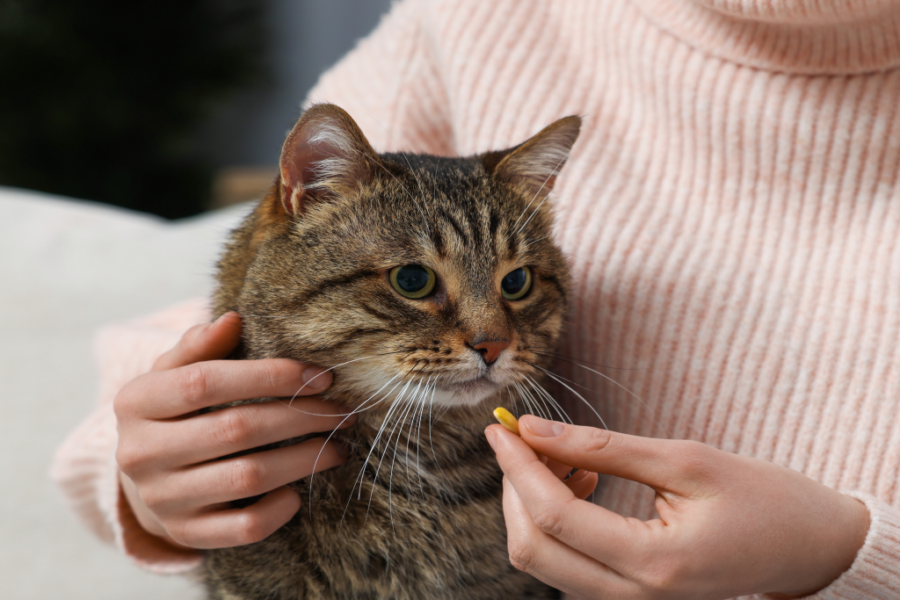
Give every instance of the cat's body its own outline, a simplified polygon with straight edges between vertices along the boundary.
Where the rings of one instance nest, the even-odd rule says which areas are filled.
[[[289,523],[268,538],[256,544],[210,552],[206,569],[217,599],[311,598],[374,600],[553,598],[557,595],[509,564],[501,506],[501,476],[481,433],[488,422],[482,413],[464,423],[442,418],[432,429],[438,463],[431,454],[427,417],[421,447],[417,447],[419,429],[408,419],[400,438],[397,431],[389,442],[390,428],[375,447],[361,487],[356,481],[381,422],[364,417],[342,437],[356,447],[344,465],[317,475],[311,480],[294,483],[304,505]],[[373,474],[381,466],[377,482]]]
[[[284,146],[280,180],[235,234],[221,261],[215,314],[235,309],[245,317],[240,358],[288,357],[334,368],[335,381],[323,397],[339,402],[359,415],[356,425],[333,434],[351,449],[346,464],[295,483],[304,507],[278,532],[256,544],[208,552],[205,575],[211,599],[486,599],[555,598],[558,593],[509,565],[502,512],[500,471],[482,433],[494,406],[507,406],[525,390],[533,397],[560,332],[566,309],[568,276],[564,259],[550,239],[552,218],[544,199],[578,132],[578,119],[563,119],[515,149],[460,159],[374,153],[350,117],[336,107],[322,104],[305,113]]]

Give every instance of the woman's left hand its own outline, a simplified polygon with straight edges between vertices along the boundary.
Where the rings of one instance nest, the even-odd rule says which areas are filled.
[[[765,461],[724,452],[698,442],[644,438],[585,427],[569,426],[525,415],[519,422],[522,439],[495,424],[485,431],[505,475],[503,501],[511,564],[555,587],[580,598],[653,599],[683,598],[719,600],[747,594],[768,592],[793,597],[811,594],[827,586],[851,565],[866,536],[870,520],[864,505],[795,471]],[[562,483],[559,464],[636,481],[655,489],[658,519],[645,521],[623,517],[583,499],[586,474]],[[535,452],[550,458],[543,461]]]

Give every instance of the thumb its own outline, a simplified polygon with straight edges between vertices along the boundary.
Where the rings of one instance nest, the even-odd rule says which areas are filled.
[[[156,371],[162,371],[177,368],[198,362],[225,358],[235,349],[240,341],[242,322],[240,315],[235,312],[227,312],[221,316],[213,323],[195,326],[186,332],[174,347],[159,357],[151,370]]]
[[[685,484],[689,482],[693,465],[701,465],[705,463],[703,454],[717,452],[713,448],[696,442],[638,437],[596,428],[570,425],[527,415],[518,420],[521,438],[537,452],[562,463],[592,472],[608,474],[642,483],[658,490],[679,491],[668,486],[674,483]]]

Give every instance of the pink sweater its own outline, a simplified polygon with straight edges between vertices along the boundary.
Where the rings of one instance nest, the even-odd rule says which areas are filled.
[[[586,369],[570,368],[567,375],[596,392],[591,397],[612,429],[645,436],[691,439],[785,465],[865,502],[872,526],[853,566],[815,599],[900,598],[900,131],[900,0],[405,0],[396,5],[375,32],[321,79],[310,100],[335,102],[351,112],[377,149],[465,154],[512,145],[565,114],[582,114],[586,124],[557,187],[558,238],[574,265],[575,298],[572,333],[562,354],[621,369],[597,368],[641,397],[641,402]],[[119,386],[146,369],[188,326],[207,318],[201,303],[107,330],[98,341],[104,393],[96,413],[66,441],[57,458],[54,475],[85,519],[143,566],[161,572],[181,572],[197,564],[200,557],[167,547],[139,529],[117,487],[113,455],[116,437],[110,402]],[[612,479],[599,501],[621,513],[647,518],[653,514],[652,493],[639,485]],[[595,423],[585,410],[577,421]]]

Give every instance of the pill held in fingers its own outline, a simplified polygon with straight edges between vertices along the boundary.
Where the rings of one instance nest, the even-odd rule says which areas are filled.
[[[516,435],[520,435],[517,418],[503,407],[498,407],[494,409],[493,414],[496,420],[507,429]]]
[[[518,419],[506,409],[502,407],[498,407],[494,409],[493,414],[496,420],[507,429],[516,435],[520,435],[518,424]],[[580,470],[577,468],[573,468],[562,480],[565,481],[575,475]]]

